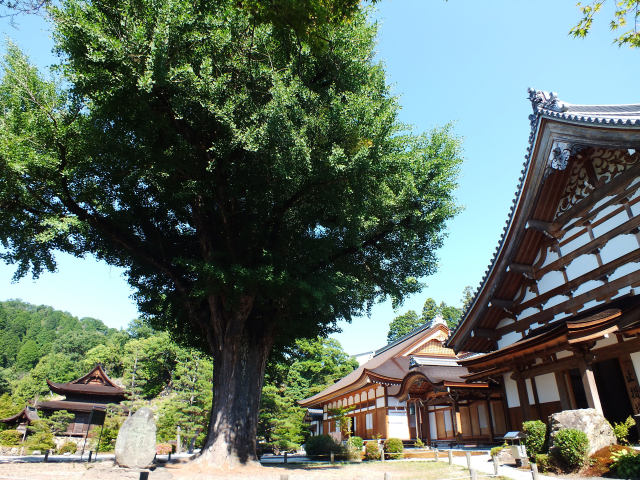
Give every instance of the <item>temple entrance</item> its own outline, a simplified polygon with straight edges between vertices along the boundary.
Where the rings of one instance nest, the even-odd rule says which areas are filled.
[[[579,369],[573,369],[569,371],[569,375],[573,397],[575,401],[575,408],[578,409],[588,408],[585,390],[582,381]]]
[[[619,422],[624,422],[629,415],[633,416],[633,411],[627,392],[625,383],[618,359],[614,358],[600,362],[594,363],[594,374],[604,415],[610,423]],[[637,431],[633,428],[629,433],[637,435]]]

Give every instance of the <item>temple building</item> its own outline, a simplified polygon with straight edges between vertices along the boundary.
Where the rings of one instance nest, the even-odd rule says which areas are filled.
[[[503,387],[509,411],[508,422],[513,429],[519,429],[523,420],[542,419],[559,410],[591,407],[601,411],[610,422],[623,421],[628,415],[640,414],[640,295],[637,290],[640,282],[640,105],[575,105],[560,101],[555,94],[529,90],[533,111],[528,152],[512,208],[490,265],[468,309],[446,344],[456,352],[476,352],[459,361],[469,372],[462,376],[469,382],[495,382]]]
[[[66,398],[59,400],[38,401],[34,406],[39,411],[50,414],[58,410],[65,410],[75,415],[74,420],[69,424],[66,434],[72,436],[84,436],[87,432],[91,425],[101,425],[104,420],[107,404],[119,404],[125,397],[125,390],[115,384],[107,375],[99,363],[87,374],[73,381],[65,383],[57,383],[47,380],[50,390]]]
[[[426,325],[376,351],[371,359],[343,378],[321,392],[300,402],[302,406],[308,407],[307,418],[314,434],[329,434],[341,440],[334,409],[349,409],[348,415],[352,418],[351,433],[365,439],[394,437],[407,440],[419,438],[428,444],[443,442],[489,442],[506,431],[506,419],[502,392],[495,383],[465,380],[468,370],[457,363],[458,356],[450,349],[443,346],[450,332],[443,320],[437,318],[430,327]]]

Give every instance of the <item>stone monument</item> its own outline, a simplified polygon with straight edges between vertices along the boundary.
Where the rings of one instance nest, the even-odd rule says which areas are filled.
[[[139,410],[133,415],[126,420],[120,429],[117,437],[115,449],[115,460],[117,465],[122,467],[139,468],[145,468],[152,464],[156,451],[156,426],[153,413],[149,408],[144,407]]]
[[[591,455],[601,448],[616,444],[616,439],[612,427],[603,415],[593,408],[588,409],[568,410],[552,414],[549,418],[549,431],[550,429],[549,444],[550,450],[553,449],[555,436],[559,430],[568,428],[583,431],[587,436],[589,440],[589,447],[588,455]]]

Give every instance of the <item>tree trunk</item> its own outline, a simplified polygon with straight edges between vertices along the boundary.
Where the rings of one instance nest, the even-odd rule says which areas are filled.
[[[256,439],[260,399],[266,364],[273,342],[270,334],[265,333],[264,325],[254,325],[249,321],[243,326],[236,325],[233,334],[225,336],[222,346],[218,341],[217,348],[212,348],[214,369],[213,382],[214,388],[211,415],[206,438],[198,462],[219,468],[229,468],[257,462],[256,449]]]

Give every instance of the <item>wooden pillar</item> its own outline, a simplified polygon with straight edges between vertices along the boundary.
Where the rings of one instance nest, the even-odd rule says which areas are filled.
[[[533,418],[529,402],[526,384],[525,380],[522,376],[518,375],[516,379],[519,401],[522,414],[523,418],[523,421],[532,420]]]
[[[537,419],[541,419],[542,418],[540,405],[539,399],[536,382],[535,381],[535,377],[531,377],[530,379],[534,401],[536,414],[537,414]]]
[[[575,395],[572,382],[571,380],[571,376],[569,371],[565,371],[564,376],[568,391],[571,409],[577,409],[577,402],[575,398]]]
[[[603,413],[603,412],[596,384],[592,366],[583,359],[579,360],[579,369],[586,396],[588,406],[597,410],[598,412]]]
[[[556,371],[554,373],[557,386],[560,398],[561,408],[563,410],[571,410],[571,403],[564,372]]]
[[[455,440],[459,442],[461,439],[462,434],[461,429],[461,423],[459,406],[457,400],[454,398],[452,398],[452,420]]]
[[[511,418],[508,407],[506,389],[504,380],[500,382],[500,385],[502,396],[500,403],[502,407],[505,423],[506,431],[511,431],[513,430],[511,422]]]

